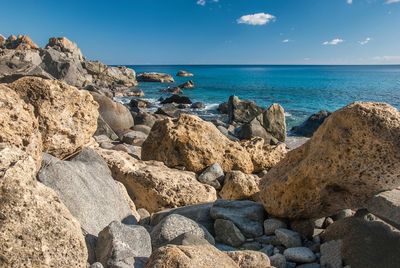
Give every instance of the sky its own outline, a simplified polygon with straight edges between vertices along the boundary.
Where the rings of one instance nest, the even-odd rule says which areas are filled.
[[[87,59],[100,60],[108,64],[129,64],[133,65],[148,64],[400,64],[400,0],[112,0],[69,0],[3,1],[0,18],[0,34],[7,36],[11,34],[28,34],[39,46],[45,46],[49,37],[56,36],[65,36],[78,44]]]

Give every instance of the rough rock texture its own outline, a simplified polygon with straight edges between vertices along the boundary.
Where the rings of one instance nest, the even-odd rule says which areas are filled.
[[[230,96],[229,100],[228,101],[228,109],[229,123],[235,122],[238,123],[247,123],[254,119],[257,116],[262,113],[262,108],[257,106],[255,102],[243,100],[241,100],[236,96]]]
[[[255,251],[247,250],[243,250],[245,251],[231,251],[226,253],[229,257],[233,259],[239,266],[241,268],[267,268],[271,267],[270,265],[270,261],[268,257],[268,256],[263,253]]]
[[[286,135],[286,127],[285,112],[282,106],[278,104],[274,103],[276,104],[273,104],[263,112],[263,126],[266,130],[269,133],[280,141],[285,143]]]
[[[341,239],[343,240],[341,253],[345,264],[355,268],[364,267],[378,267],[397,268],[400,262],[400,256],[397,251],[400,247],[400,232],[397,230],[392,230],[390,226],[380,221],[367,221],[362,218],[352,217],[337,221],[328,227],[322,237],[326,241],[337,240]]]
[[[267,132],[263,125],[263,114],[260,114],[249,122],[244,124],[240,126],[236,132],[237,137],[241,139],[242,140],[248,140],[257,137],[262,138],[266,144],[272,144],[270,145],[277,144],[278,140],[274,137],[273,137],[271,133]]]
[[[235,247],[238,247],[243,244],[246,240],[246,239],[239,229],[238,229],[232,221],[221,219],[216,219],[214,224],[214,228],[216,235],[215,239],[218,242]]]
[[[221,184],[223,183],[224,179],[224,173],[222,167],[217,163],[215,163],[207,168],[199,175],[198,180],[203,183],[213,186],[216,190],[221,189]]]
[[[42,137],[44,151],[60,158],[66,157],[74,153],[88,143],[96,130],[98,114],[97,110],[98,106],[89,93],[68,85],[62,82],[47,80],[40,78],[28,77],[17,80],[9,86],[16,91],[26,103],[31,104],[34,108],[34,113],[38,119],[39,127]]]
[[[18,148],[24,151],[29,155],[31,155],[36,162],[38,167],[40,167],[42,150],[42,144],[41,135],[38,128],[39,124],[37,119],[34,114],[32,106],[24,102],[15,91],[0,83],[0,141]]]
[[[215,188],[202,184],[197,181],[194,173],[169,168],[159,162],[151,161],[147,162],[139,161],[122,152],[98,149],[101,156],[105,159],[113,174],[113,178],[123,183],[135,204],[140,208],[145,208],[150,212],[154,212],[159,211],[165,208],[171,208],[200,203],[211,202],[217,199]]]
[[[188,233],[184,233],[178,236],[167,244],[176,245],[210,245],[210,243],[205,239],[196,235],[192,234],[189,231]]]
[[[214,238],[204,227],[192,220],[183,216],[176,214],[171,214],[165,218],[152,229],[151,234],[151,240],[153,248],[158,248],[167,244],[182,234],[187,233],[206,239],[210,244],[215,244]]]
[[[42,169],[39,173],[38,178],[42,183],[55,190],[58,194],[61,200],[68,208],[81,224],[82,229],[87,233],[95,236],[111,222],[115,220],[119,221],[132,219],[131,210],[127,202],[122,195],[118,186],[111,176],[111,173],[105,161],[92,149],[86,149],[85,149],[70,161],[62,161],[49,155],[45,156]]]
[[[194,268],[192,267],[201,268],[208,268],[212,267],[225,268],[237,268],[239,267],[229,256],[212,246],[206,245],[198,245],[194,246],[168,246],[162,247],[155,251],[154,251],[145,267],[148,268]]]
[[[169,83],[173,83],[174,81],[173,77],[171,75],[163,73],[156,73],[152,72],[154,73],[142,73],[137,75],[137,81],[140,82],[152,82]]]
[[[32,40],[28,35],[20,35],[16,36],[14,35],[10,35],[5,41],[5,46],[7,49],[26,50],[33,49],[37,49],[39,48]]]
[[[284,256],[285,256],[287,260],[299,263],[310,263],[315,261],[316,257],[314,253],[308,248],[304,247],[291,247],[293,248],[289,248],[284,251]]]
[[[356,208],[362,206],[364,202],[378,192],[395,188],[400,185],[400,112],[388,104],[355,102],[337,111],[330,116],[306,144],[288,153],[286,158],[268,172],[262,181],[260,195],[267,212],[276,216],[294,218],[316,218],[333,214],[343,208]]]
[[[143,152],[142,156],[144,160],[156,160],[164,162],[167,166],[174,167],[183,165],[187,170],[198,172],[215,163],[219,163],[224,171],[239,170],[250,174],[254,168],[250,156],[244,148],[237,143],[231,141],[222,134],[212,123],[206,122],[194,115],[181,114],[178,119],[168,119],[157,122],[153,127],[149,136],[143,145]]]
[[[369,200],[366,207],[370,212],[379,217],[387,221],[391,224],[395,226],[396,228],[400,228],[400,189],[396,189],[380,193]]]
[[[259,192],[259,184],[261,179],[258,176],[250,174],[246,174],[242,172],[238,171],[232,171],[227,173],[222,190],[218,194],[224,199],[236,200],[241,199],[252,199],[253,196]]]
[[[128,205],[130,209],[131,214],[135,217],[136,221],[139,222],[141,218],[141,217],[136,208],[136,206],[130,197],[126,189],[126,188],[121,182],[115,181],[118,187],[120,193],[125,200]]]
[[[125,225],[115,220],[99,233],[99,236],[96,245],[96,256],[98,261],[103,264],[104,267],[123,268],[128,267],[133,267],[137,268],[144,267],[145,264],[152,251],[150,235],[144,227],[137,225]]]
[[[168,104],[172,103],[181,104],[192,104],[192,102],[189,98],[189,97],[177,95],[175,94],[171,96],[160,102],[162,104]]]
[[[68,266],[79,267],[86,267],[87,255],[84,238],[79,225],[68,210],[60,201],[56,193],[36,181],[36,168],[35,161],[25,153],[16,148],[4,148],[2,143],[0,151],[0,257],[0,267],[64,267]]]
[[[134,126],[134,121],[132,116],[128,108],[123,105],[123,104],[115,102],[111,99],[106,96],[100,94],[95,92],[91,92],[94,99],[99,105],[99,112],[104,121],[112,128],[112,130],[118,134],[123,131],[129,129]]]
[[[310,116],[304,123],[299,126],[296,126],[291,129],[292,132],[300,136],[311,137],[313,134],[325,120],[330,114],[331,116],[331,112],[324,110],[322,110],[317,113]]]
[[[341,252],[342,248],[342,241],[340,240],[334,241],[336,240],[333,240],[322,244],[320,248],[321,255],[320,262],[322,267],[340,268],[344,267],[342,265],[342,256]]]

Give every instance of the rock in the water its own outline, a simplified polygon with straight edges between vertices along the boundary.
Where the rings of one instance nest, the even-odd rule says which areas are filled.
[[[304,247],[291,247],[293,248],[289,248],[284,251],[284,256],[285,256],[287,260],[299,263],[310,263],[315,261],[316,257],[314,253],[308,248]],[[329,267],[331,266],[326,266]]]
[[[244,148],[237,143],[231,141],[222,134],[212,123],[203,121],[198,116],[183,114],[176,120],[169,119],[157,122],[153,127],[149,136],[143,145],[143,159],[148,160],[155,160],[162,161],[169,167],[183,166],[188,170],[198,172],[215,163],[219,163],[225,172],[233,169],[240,170],[246,173],[253,172],[253,166],[250,156]]]
[[[164,246],[182,234],[187,233],[206,239],[210,244],[215,244],[214,238],[212,236],[204,227],[190,219],[180,215],[176,214],[171,214],[165,218],[152,229],[151,235],[151,239],[152,245],[154,249]]]
[[[310,116],[304,123],[299,126],[296,126],[291,129],[292,132],[300,136],[311,137],[313,134],[319,127],[331,114],[331,112],[324,110],[322,110],[317,113]]]
[[[248,199],[252,199],[259,191],[259,184],[261,179],[258,176],[250,174],[246,174],[242,172],[238,171],[232,171],[227,173],[224,183],[223,187],[219,194],[224,199],[233,200]]]
[[[68,208],[81,224],[86,233],[95,236],[111,222],[115,220],[120,221],[131,218],[134,222],[128,202],[124,198],[120,191],[118,186],[111,176],[111,173],[105,161],[92,149],[86,148],[79,154],[70,161],[63,161],[49,155],[45,155],[41,170],[38,175],[38,179],[44,184],[57,192],[61,200]]]
[[[79,224],[60,200],[55,192],[36,181],[36,164],[33,158],[17,148],[7,148],[1,143],[0,156],[0,267],[86,267],[87,257],[87,252],[83,235]]]
[[[205,185],[197,181],[195,173],[168,168],[162,163],[153,161],[145,162],[134,159],[127,154],[123,152],[112,151],[99,149],[98,151],[108,164],[113,174],[113,178],[123,183],[136,206],[145,208],[150,212],[155,212],[167,208],[171,208],[200,203],[211,202],[217,198],[215,189],[209,185]]]
[[[147,108],[152,105],[151,104],[151,103],[145,100],[141,99],[134,98],[129,102],[129,106],[132,110],[137,109],[142,109]]]
[[[397,228],[400,228],[400,189],[393,189],[395,190],[383,192],[375,196],[367,202],[367,208],[370,212],[379,217],[383,219],[393,225]]]
[[[247,250],[243,250],[245,251],[231,251],[226,253],[229,257],[233,259],[239,266],[241,268],[270,268],[270,261],[268,257],[268,256],[263,253],[255,251]]]
[[[178,88],[185,89],[191,89],[195,87],[195,85],[193,81],[192,80],[188,80],[190,81],[187,81],[182,84],[178,85]]]
[[[280,228],[275,230],[275,234],[279,242],[280,241],[286,248],[290,248],[301,247],[302,245],[302,243],[300,235],[298,233],[288,229]]]
[[[257,106],[255,102],[251,101],[241,100],[236,96],[230,96],[229,100],[228,101],[228,109],[229,123],[235,122],[238,123],[247,123],[254,119],[257,116],[262,113],[262,108]]]
[[[184,70],[179,70],[181,71],[178,71],[176,75],[182,77],[190,77],[194,76],[193,73],[188,72]]]
[[[156,73],[152,72],[154,73],[142,73],[137,75],[137,81],[140,82],[152,82],[169,83],[173,83],[174,81],[173,77],[171,75],[163,73]]]
[[[224,179],[224,174],[223,170],[219,164],[215,163],[207,168],[199,175],[198,180],[203,183],[213,186],[217,190],[221,189],[221,184],[223,183]]]
[[[232,221],[220,219],[216,219],[214,224],[214,228],[216,235],[216,241],[219,242],[235,247],[238,247],[244,243],[246,239],[241,232],[235,225]]]
[[[15,91],[0,83],[0,141],[14,147],[16,147],[24,151],[34,159],[35,159],[38,168],[40,167],[42,150],[42,142],[41,135],[39,131],[39,124],[37,119],[34,114],[34,110],[32,106],[24,102]]]
[[[97,260],[105,267],[123,268],[128,267],[136,267],[138,268],[143,267],[150,256],[152,252],[151,241],[150,235],[144,227],[136,225],[126,225],[116,221],[111,223],[103,230],[99,234],[96,245],[96,254]]]
[[[341,254],[342,246],[342,241],[340,240],[336,241],[334,240],[322,244],[320,248],[321,254],[320,262],[322,267],[338,268],[342,268],[342,252]]]
[[[255,202],[249,201],[239,201],[217,200],[212,207],[210,211],[212,218],[217,219],[223,219],[232,221],[241,231],[246,237],[251,238],[257,237],[263,235],[263,223],[265,215],[265,212],[261,204]]]
[[[71,155],[88,143],[95,132],[97,127],[97,119],[99,114],[97,110],[98,106],[89,93],[83,90],[79,90],[62,82],[47,80],[40,78],[30,77],[26,77],[20,79],[9,85],[13,89],[18,93],[25,102],[31,104],[34,108],[34,112],[38,120],[43,143],[43,150],[57,157],[62,158]]]
[[[212,267],[225,268],[240,268],[229,256],[210,245],[198,245],[194,246],[168,246],[162,247],[153,252],[145,268],[189,268],[193,267],[200,268],[208,268]]]
[[[378,267],[397,268],[400,262],[400,255],[398,254],[400,246],[400,233],[398,230],[394,230],[388,225],[379,221],[367,221],[362,218],[352,217],[337,221],[329,226],[323,234],[322,237],[325,241],[342,240],[342,248],[341,250],[343,261],[346,265],[350,265],[352,267]]]
[[[192,104],[191,107],[193,109],[203,109],[207,106],[202,102],[196,102]]]
[[[132,116],[128,108],[123,105],[123,104],[115,102],[111,99],[106,96],[100,94],[95,92],[91,92],[92,96],[99,105],[99,112],[102,117],[107,124],[112,128],[112,130],[118,134],[134,126],[134,121]]]
[[[267,211],[271,214],[279,217],[300,218],[317,218],[331,215],[343,208],[356,208],[361,206],[376,193],[386,190],[395,188],[400,185],[400,153],[400,114],[398,110],[386,104],[378,103],[356,102],[337,111],[330,116],[307,143],[295,150],[289,152],[285,158],[269,171],[262,181],[260,195]]]
[[[222,114],[228,114],[228,102],[224,102],[220,104],[219,103],[217,110],[218,111]]]
[[[264,221],[264,231],[266,235],[273,235],[277,229],[283,228],[285,229],[287,228],[287,224],[281,220],[273,218],[271,218]]]
[[[270,134],[277,139],[282,142],[285,142],[286,138],[286,126],[285,113],[283,107],[277,103],[273,104],[263,112],[263,126],[266,130]]]
[[[172,103],[181,104],[192,104],[192,102],[189,98],[189,97],[177,95],[172,95],[172,96],[167,98],[159,103],[164,104],[168,104]]]

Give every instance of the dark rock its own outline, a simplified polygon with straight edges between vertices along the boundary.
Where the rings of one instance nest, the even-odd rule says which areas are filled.
[[[310,263],[315,261],[316,257],[314,253],[308,248],[304,247],[292,247],[294,248],[289,248],[284,251],[284,256],[285,256],[287,260],[292,261],[298,263]],[[331,266],[326,266],[329,267]]]
[[[131,99],[130,104],[129,102],[129,107],[132,109],[143,109],[147,108],[151,106],[151,103],[145,100],[141,99]]]
[[[183,233],[168,243],[168,244],[177,245],[210,245],[210,243],[205,239],[196,235],[194,235],[190,233]]]
[[[212,186],[216,189],[221,189],[221,184],[223,183],[224,177],[224,173],[221,167],[218,163],[215,163],[202,172],[197,179],[201,182]]]
[[[205,104],[202,102],[196,102],[192,104],[191,107],[193,109],[203,109],[205,108]]]
[[[344,267],[342,265],[342,242],[341,240],[335,241],[334,240],[322,244],[320,249],[321,251],[321,257],[320,262],[322,267],[340,268]]]
[[[161,104],[169,104],[173,103],[180,104],[192,104],[192,102],[188,97],[184,96],[176,95],[172,95],[172,96],[165,99],[166,100],[161,101]]]
[[[303,123],[299,126],[295,126],[290,130],[295,134],[300,136],[311,137],[313,134],[325,120],[331,113],[331,112],[324,110],[322,110],[317,113],[312,115]]]
[[[171,103],[167,104],[166,104],[159,108],[157,110],[155,113],[156,114],[164,115],[170,117],[178,117],[181,112],[177,109],[175,105]]]
[[[286,259],[284,255],[278,253],[270,257],[270,261],[272,266],[278,268],[287,268],[287,263]]]
[[[154,73],[142,73],[137,75],[137,81],[140,82],[152,82],[169,83],[173,83],[174,81],[173,77],[171,75],[163,73],[156,73],[152,72]]]
[[[300,235],[298,233],[288,229],[281,228],[275,230],[275,234],[277,238],[277,240],[281,242],[281,244],[285,246],[287,248],[297,247],[301,247],[302,245],[302,243]]]
[[[257,116],[263,112],[262,108],[256,105],[256,103],[252,101],[242,100],[241,100],[236,96],[230,96],[228,103],[228,109],[229,123],[233,123],[234,122],[243,124],[246,123],[250,122],[252,120]]]
[[[278,140],[269,133],[265,129],[262,124],[263,120],[263,116],[264,115],[260,114],[252,120],[250,122],[246,123],[238,128],[237,135],[240,139],[245,140],[249,140],[255,137],[260,137],[264,139],[265,144],[267,144],[274,145],[278,143]]]
[[[238,247],[244,243],[246,239],[239,229],[238,229],[232,221],[220,219],[216,219],[214,224],[214,228],[216,236],[216,241],[219,242],[235,247]]]
[[[224,102],[220,104],[219,105],[217,109],[217,111],[218,111],[222,114],[228,114],[228,102]]]
[[[155,116],[149,113],[140,111],[140,112],[135,115],[134,118],[134,124],[137,125],[145,125],[151,128],[157,120]]]
[[[194,82],[191,80],[188,81],[182,84],[178,85],[178,88],[185,89],[191,89],[195,87]]]
[[[287,228],[287,224],[281,220],[273,218],[271,218],[264,221],[264,231],[266,235],[273,235],[275,234],[275,230],[281,228]]]
[[[96,247],[96,256],[98,261],[106,267],[124,268],[125,267],[138,267],[136,268],[144,267],[146,262],[150,256],[152,251],[150,235],[144,227],[136,225],[132,225],[128,226],[116,221],[114,221],[103,230],[99,234]]]

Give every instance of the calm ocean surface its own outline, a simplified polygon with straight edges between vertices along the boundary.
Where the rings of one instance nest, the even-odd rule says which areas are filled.
[[[400,65],[393,66],[253,66],[147,66],[128,66],[138,73],[145,72],[163,72],[175,75],[178,70],[184,70],[194,73],[194,77],[187,78],[175,77],[176,85],[192,79],[196,87],[191,90],[185,90],[185,94],[194,101],[201,101],[207,104],[206,114],[213,114],[218,104],[227,100],[230,95],[236,95],[243,99],[253,100],[260,106],[266,107],[273,103],[280,103],[287,113],[287,120],[289,127],[299,124],[311,114],[323,109],[333,111],[347,104],[357,100],[386,102],[400,109]],[[142,83],[138,86],[146,93],[145,98],[156,100],[164,95],[159,90],[167,87],[167,84],[151,83]]]

